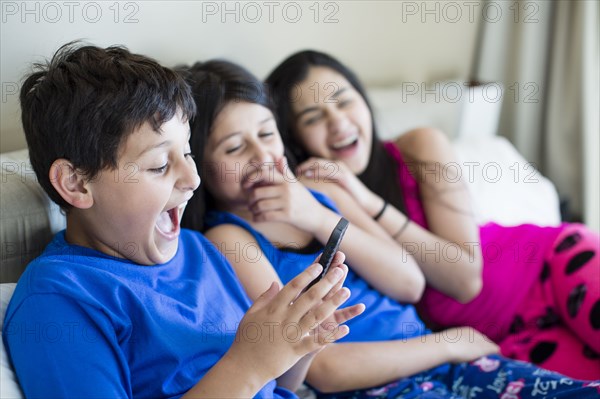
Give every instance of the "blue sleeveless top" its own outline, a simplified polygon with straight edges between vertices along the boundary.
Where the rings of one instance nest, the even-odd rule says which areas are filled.
[[[344,286],[350,289],[352,295],[343,306],[349,306],[360,303],[365,303],[366,309],[363,314],[346,323],[350,328],[350,333],[338,342],[357,342],[405,339],[421,336],[430,332],[418,316],[414,306],[401,304],[392,299],[385,296],[373,288],[352,270],[352,266],[348,264],[349,270]],[[243,228],[252,234],[261,250],[273,266],[283,283],[287,283],[311,264],[322,251],[322,247],[315,252],[307,253],[298,253],[302,251],[287,250],[275,247],[264,235],[257,231],[241,218],[231,213],[219,211],[209,211],[206,216],[206,224],[208,228],[223,224],[233,224]],[[310,190],[314,197],[322,204],[335,212],[339,213],[332,200],[320,193]],[[252,253],[258,257],[262,256],[258,250],[248,248],[246,256],[252,257]]]

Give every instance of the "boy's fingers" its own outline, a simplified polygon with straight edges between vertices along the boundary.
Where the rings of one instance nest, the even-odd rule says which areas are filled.
[[[347,288],[343,288],[335,294],[331,299],[324,301],[319,305],[306,312],[299,320],[299,326],[304,332],[315,328],[334,313],[339,306],[349,298],[350,292]],[[313,288],[317,287],[317,283]],[[298,301],[304,298],[301,297]]]
[[[315,329],[311,334],[311,339],[320,345],[325,345],[336,341],[342,338],[348,334],[350,330],[347,325],[338,325],[331,329]]]
[[[299,320],[304,317],[312,309],[316,306],[323,303],[323,299],[331,289],[344,275],[344,271],[340,267],[335,267],[330,269],[326,276],[325,276],[318,282],[305,292],[304,292],[295,300],[291,310],[290,316],[294,320]]]
[[[311,265],[301,273],[299,274],[282,288],[279,294],[279,299],[288,305],[295,300],[304,288],[310,284],[314,279],[318,277],[323,269],[321,265],[317,263]]]
[[[274,298],[280,290],[279,285],[276,281],[273,281],[269,288],[264,292],[254,301],[254,305],[253,307],[259,308],[263,306]]]
[[[332,265],[339,265],[343,264],[346,258],[344,253],[340,251],[337,251],[332,262]]]
[[[366,308],[364,304],[360,303],[360,304],[353,305],[342,309],[337,309],[334,313],[334,319],[337,324],[341,324],[346,322],[363,313]]]
[[[343,284],[344,283],[347,276],[348,271],[348,267],[344,264],[340,264],[340,265],[336,267],[340,267],[344,272],[344,275],[328,293],[324,298],[324,300],[328,300],[329,299],[337,292],[342,288]]]
[[[345,254],[339,250],[334,256],[331,267],[340,267],[344,272],[344,276],[340,280],[330,291],[324,299],[327,299],[341,288],[347,276],[348,270],[348,266],[343,263],[345,260]],[[317,263],[320,258],[320,254],[316,261]]]

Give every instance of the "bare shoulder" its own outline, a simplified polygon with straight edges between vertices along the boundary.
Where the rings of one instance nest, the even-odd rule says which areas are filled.
[[[242,227],[234,224],[222,224],[211,228],[204,233],[205,237],[215,244],[217,245],[231,243],[233,242],[242,243],[254,242],[255,240],[251,233]]]
[[[267,290],[272,282],[276,280],[282,287],[282,284],[273,267],[266,256],[264,256],[253,235],[241,226],[230,224],[224,224],[212,228],[205,233],[206,236],[228,260],[250,299],[254,301]],[[244,250],[248,245],[252,245],[258,251],[260,256],[256,256],[253,252],[252,258],[249,258]]]
[[[442,130],[428,127],[425,127],[412,130],[398,137],[394,142],[404,156],[416,160],[452,160],[454,157],[451,143],[448,137]]]

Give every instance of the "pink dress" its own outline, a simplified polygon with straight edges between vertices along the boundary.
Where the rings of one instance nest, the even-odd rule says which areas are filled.
[[[500,344],[503,355],[532,362],[568,375],[585,379],[600,379],[600,309],[600,265],[599,260],[600,238],[580,224],[565,224],[555,227],[544,227],[528,224],[510,227],[489,223],[479,227],[480,241],[483,258],[482,289],[479,295],[467,304],[462,304],[433,288],[428,286],[418,307],[424,319],[438,327],[472,326]],[[397,163],[399,180],[403,192],[408,218],[424,228],[428,228],[426,216],[421,202],[417,180],[413,177],[395,143],[387,142],[384,147]]]

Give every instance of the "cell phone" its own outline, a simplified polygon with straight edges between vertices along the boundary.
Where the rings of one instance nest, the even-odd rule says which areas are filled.
[[[349,224],[348,220],[342,217],[332,232],[326,244],[323,252],[320,257],[319,262],[323,267],[321,274],[312,281],[303,291],[306,291],[319,281],[326,275],[337,252]]]

